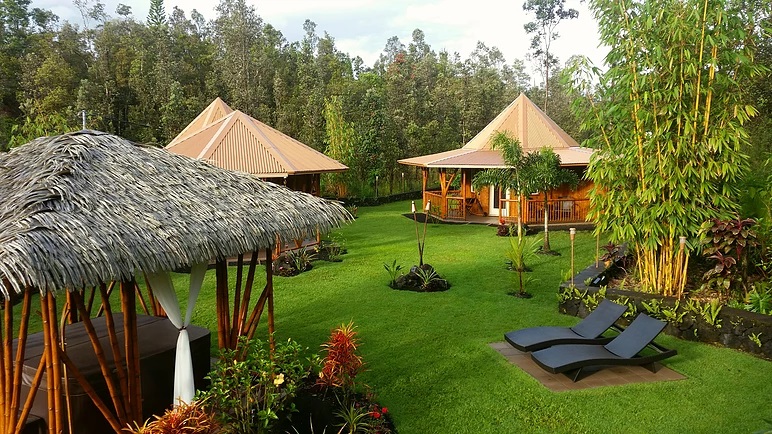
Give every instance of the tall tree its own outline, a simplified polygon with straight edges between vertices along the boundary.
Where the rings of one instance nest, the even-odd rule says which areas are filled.
[[[527,33],[532,35],[530,48],[534,57],[544,72],[545,86],[544,85],[545,99],[542,109],[548,114],[548,108],[550,85],[550,68],[557,64],[557,60],[550,51],[551,43],[558,38],[557,25],[563,20],[577,18],[579,12],[571,8],[565,9],[565,0],[526,0],[522,7],[526,12],[533,13],[535,20],[525,24],[524,28]]]
[[[147,19],[147,24],[151,27],[161,27],[167,25],[167,20],[165,8],[163,0],[150,0],[150,6]]]

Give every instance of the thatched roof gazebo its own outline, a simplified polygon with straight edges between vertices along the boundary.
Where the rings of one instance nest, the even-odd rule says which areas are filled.
[[[252,254],[245,284],[242,280],[243,255],[265,249],[267,259],[278,240],[295,239],[342,225],[351,216],[338,204],[256,179],[248,174],[233,172],[161,149],[135,144],[113,135],[89,130],[39,139],[0,155],[0,292],[4,298],[3,347],[0,357],[0,433],[14,433],[22,430],[38,387],[45,381],[48,403],[48,432],[64,432],[68,400],[61,380],[64,370],[76,379],[117,433],[130,422],[142,420],[136,305],[136,276],[147,275],[152,290],[182,337],[190,319],[191,299],[187,317],[182,321],[173,288],[161,288],[170,271],[191,266],[191,292],[198,292],[208,264],[216,260],[218,335],[219,347],[235,347],[240,335],[252,336],[266,305],[269,331],[273,331],[273,293],[270,263],[266,265],[267,283],[257,301],[249,302],[258,254]],[[70,359],[57,329],[59,308],[64,319],[83,322],[110,392],[111,403],[101,401]],[[30,396],[21,396],[22,370],[33,293],[39,293],[45,350],[30,385]],[[94,331],[91,308],[100,297],[110,343],[104,349]],[[107,299],[114,284],[120,290],[123,330],[119,332]],[[229,291],[226,258],[236,256],[240,259],[234,291]],[[22,303],[18,339],[14,342],[13,302],[19,297]]]

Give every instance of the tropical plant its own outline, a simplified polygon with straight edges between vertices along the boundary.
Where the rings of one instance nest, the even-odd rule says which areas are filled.
[[[582,103],[589,98],[592,109],[583,127],[594,134],[587,144],[599,149],[589,164],[588,177],[595,182],[590,195],[590,218],[596,222],[596,233],[609,233],[613,242],[628,241],[636,253],[641,284],[646,288],[666,294],[684,285],[683,258],[679,258],[678,236],[695,237],[701,224],[714,217],[724,218],[737,208],[735,183],[748,165],[741,149],[749,143],[743,124],[757,113],[744,99],[743,85],[766,69],[753,61],[758,40],[766,36],[756,21],[755,3],[742,10],[728,0],[646,0],[634,2],[612,2],[592,0],[590,5],[599,23],[602,42],[611,47],[607,57],[608,69],[599,79],[599,95],[592,96],[587,73],[593,74],[586,62],[575,70],[573,87],[585,93],[575,101]]]
[[[440,277],[433,268],[429,267],[416,267],[415,273],[419,280],[420,288],[425,291],[429,289],[433,282],[440,280]]]
[[[742,219],[738,218],[726,220],[714,218],[704,224],[701,229],[703,236],[703,254],[716,261],[714,269],[708,271],[705,276],[709,284],[716,285],[728,296],[733,283],[738,282],[744,291],[743,295],[747,297],[749,267],[753,265],[749,260],[750,254],[758,244],[756,232],[752,229],[756,224],[755,219]],[[739,268],[740,276],[735,272]]]
[[[389,274],[390,280],[389,286],[393,288],[396,286],[396,281],[399,273],[402,268],[401,264],[397,264],[396,258],[392,263],[393,264],[383,263],[384,267]]]
[[[526,179],[522,175],[524,161],[523,151],[518,140],[509,136],[504,132],[498,132],[491,138],[491,148],[496,149],[501,151],[503,160],[507,166],[506,168],[485,169],[475,174],[472,181],[472,185],[476,192],[481,189],[490,186],[504,190],[510,190],[520,198],[524,194],[528,194],[530,189]],[[519,211],[517,217],[518,236],[522,236],[522,219]]]
[[[754,289],[748,293],[747,302],[744,306],[746,310],[763,314],[772,314],[772,289],[771,285],[758,283],[754,285]]]
[[[529,190],[540,191],[543,196],[544,235],[543,240],[542,253],[552,253],[549,241],[549,193],[550,191],[563,185],[567,185],[574,189],[578,184],[579,179],[577,174],[570,170],[562,168],[560,157],[551,148],[545,147],[536,152],[531,153],[526,156],[523,163],[522,176],[526,180]]]
[[[239,350],[222,350],[218,362],[207,378],[212,382],[210,388],[199,395],[207,410],[215,414],[218,420],[222,424],[224,433],[233,433],[246,434],[267,432],[277,419],[280,412],[287,409],[295,395],[299,382],[309,373],[309,368],[301,356],[301,347],[291,340],[276,345],[273,355],[268,349],[268,345],[259,340],[248,340],[243,336],[239,342]]]
[[[127,428],[126,432],[134,434],[214,434],[221,432],[221,428],[214,415],[205,408],[201,401],[194,401],[190,403],[183,403],[173,408],[166,410],[162,416],[154,416],[155,420],[148,419],[141,427],[135,423],[134,428]]]
[[[312,267],[312,262],[316,257],[314,253],[310,250],[305,247],[299,249],[288,252],[289,260],[295,270],[302,272],[310,270]]]
[[[329,340],[322,346],[326,354],[324,358],[322,369],[316,383],[326,389],[341,389],[346,396],[354,392],[356,376],[360,373],[363,367],[363,360],[357,353],[359,342],[353,321],[348,324],[343,324],[332,331]]]
[[[519,285],[519,296],[524,297],[527,295],[524,285],[523,273],[527,270],[526,261],[533,257],[535,253],[540,240],[535,238],[527,239],[524,237],[516,237],[510,234],[509,239],[509,248],[507,249],[506,256],[513,270],[517,272]]]
[[[369,413],[368,409],[354,404],[346,405],[340,403],[342,408],[335,414],[341,419],[339,434],[343,433],[354,434],[362,432],[368,432],[370,425],[368,422],[369,417]]]

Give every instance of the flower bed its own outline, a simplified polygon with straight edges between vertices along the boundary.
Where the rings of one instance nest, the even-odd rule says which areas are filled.
[[[559,312],[584,318],[604,297],[628,306],[628,311],[623,319],[624,322],[640,311],[667,321],[669,325],[665,328],[664,332],[682,339],[705,342],[741,350],[772,361],[772,316],[760,314],[717,304],[692,300],[682,300],[645,293],[611,288],[605,289],[588,286],[584,282],[607,281],[614,269],[608,269],[602,264],[598,267],[590,266],[574,277],[574,286],[570,281],[562,283],[559,290]]]

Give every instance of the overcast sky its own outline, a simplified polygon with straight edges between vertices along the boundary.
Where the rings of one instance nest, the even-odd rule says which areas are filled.
[[[410,1],[406,0],[277,0],[265,1],[247,0],[264,20],[280,30],[288,41],[302,40],[304,19],[309,19],[317,24],[317,33],[322,36],[326,31],[335,39],[337,48],[353,57],[358,55],[371,67],[391,36],[397,36],[405,46],[411,41],[412,30],[418,28],[424,31],[426,41],[436,53],[442,50],[457,52],[466,60],[479,41],[500,49],[509,64],[516,58],[525,60],[529,49],[530,39],[522,27],[531,18],[522,11],[522,0],[510,1],[478,0],[469,1],[443,0]],[[559,37],[553,44],[552,50],[563,64],[573,54],[587,55],[598,66],[602,66],[607,49],[598,45],[597,26],[585,4],[575,0],[566,0],[566,6],[579,10],[579,18],[562,22],[558,28]],[[79,12],[68,0],[33,0],[33,7],[49,8],[63,19],[81,24]],[[215,0],[166,0],[165,4],[168,14],[175,5],[184,10],[189,17],[191,10],[196,9],[208,19],[214,18]],[[150,0],[103,0],[108,13],[114,17],[118,2],[131,6],[135,19],[145,22]]]

